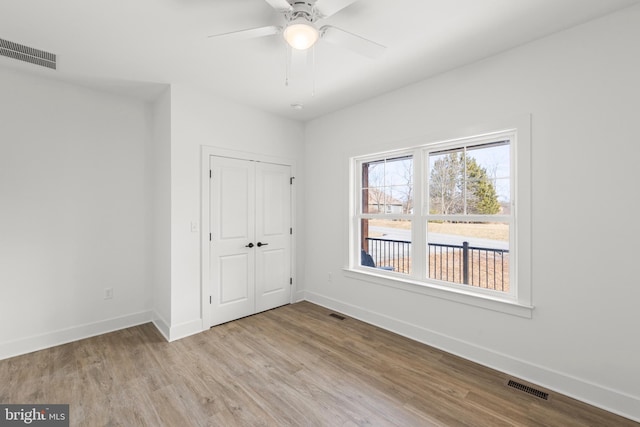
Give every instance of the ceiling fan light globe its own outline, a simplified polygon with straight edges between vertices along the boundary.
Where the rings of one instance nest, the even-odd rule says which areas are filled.
[[[319,38],[319,32],[314,26],[307,23],[292,23],[285,28],[283,35],[287,42],[292,48],[300,50],[305,50],[313,46]]]

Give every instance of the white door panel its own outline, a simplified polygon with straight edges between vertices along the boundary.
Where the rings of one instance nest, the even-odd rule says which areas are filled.
[[[264,284],[262,289],[263,295],[264,295],[274,292],[285,290],[290,287],[289,281],[290,279],[290,275],[288,270],[286,270],[287,263],[285,258],[289,256],[288,255],[285,250],[281,249],[264,251],[262,255],[264,270],[260,272]]]
[[[252,296],[249,290],[250,283],[248,271],[249,262],[249,256],[246,254],[239,255],[220,257],[218,265],[219,267],[220,282],[219,305],[241,302],[247,300]]]
[[[219,202],[216,207],[220,214],[220,221],[217,223],[218,227],[218,235],[221,241],[232,239],[243,239],[248,242],[253,236],[253,223],[250,222],[253,209],[253,203],[248,193],[253,190],[253,184],[254,176],[253,171],[248,170],[245,164],[241,164],[237,166],[230,165],[220,166],[218,181],[216,186],[220,194]],[[224,163],[229,163],[229,159],[225,159]]]
[[[261,224],[260,230],[263,237],[276,236],[280,236],[288,232],[289,223],[290,224],[287,205],[289,198],[289,175],[288,168],[281,170],[282,166],[260,164],[257,173],[259,181],[258,185],[260,193],[258,201],[259,216],[258,217]]]

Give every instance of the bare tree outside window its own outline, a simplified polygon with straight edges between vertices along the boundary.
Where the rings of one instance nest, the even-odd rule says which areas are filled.
[[[466,150],[456,150],[443,153],[438,153],[430,155],[431,163],[429,184],[430,204],[430,213],[443,215],[460,214],[494,215],[500,212],[500,205],[495,187],[487,172],[486,168],[478,164],[475,158],[470,156]]]

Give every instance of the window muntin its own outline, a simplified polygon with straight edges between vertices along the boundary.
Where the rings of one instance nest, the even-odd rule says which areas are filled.
[[[513,144],[515,132],[484,137],[471,138],[418,147],[395,154],[356,160],[356,179],[358,190],[362,196],[358,202],[358,247],[361,252],[378,254],[391,251],[392,241],[401,241],[405,248],[403,256],[396,256],[397,251],[375,263],[375,272],[383,274],[403,273],[414,283],[434,284],[511,299],[516,299],[513,215],[512,205],[514,185],[513,162]],[[423,177],[419,183],[414,182],[414,170]],[[404,234],[396,232],[399,227],[404,227]],[[360,258],[359,266],[367,267]]]

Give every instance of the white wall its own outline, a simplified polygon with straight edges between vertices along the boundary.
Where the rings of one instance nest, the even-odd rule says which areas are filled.
[[[0,313],[0,358],[22,353],[149,320],[151,300],[146,241],[149,231],[146,225],[149,197],[146,191],[145,147],[150,137],[150,111],[145,103],[0,67]],[[104,288],[113,288],[113,299],[103,300]]]
[[[200,234],[191,230],[191,222],[201,222],[200,188],[201,174],[201,146],[207,146],[291,159],[296,162],[297,176],[296,184],[299,189],[304,182],[302,168],[304,144],[304,133],[302,124],[253,109],[232,103],[190,87],[175,84],[171,89],[171,325],[170,340],[202,331],[201,296]],[[303,246],[303,232],[296,232],[295,237],[298,247]],[[303,260],[298,259],[298,277],[302,277]],[[302,206],[298,204],[297,215],[300,219],[303,214]]]
[[[306,220],[307,239],[305,289],[307,298],[431,344],[627,416],[640,421],[640,340],[638,335],[640,290],[636,268],[640,230],[635,216],[638,191],[636,172],[640,155],[637,126],[640,109],[640,57],[637,50],[640,37],[640,7],[635,7],[417,84],[310,122],[306,129],[306,167],[307,185]],[[532,116],[533,176],[533,319],[525,319],[344,277],[341,270],[347,264],[348,222],[348,156],[402,147],[405,139],[453,131],[530,112]]]
[[[148,167],[149,187],[152,198],[150,205],[151,214],[149,219],[151,231],[148,241],[148,252],[151,259],[151,266],[150,277],[152,285],[152,301],[154,323],[163,334],[168,338],[171,321],[171,90],[168,86],[152,106],[153,138],[148,142],[146,155]]]
[[[202,330],[200,267],[200,233],[191,231],[191,222],[200,223],[200,149],[204,145],[290,159],[298,168],[303,164],[303,124],[228,102],[186,86],[168,88],[153,104],[0,67],[2,137],[0,147],[0,359],[151,320],[167,338],[173,340]],[[303,277],[304,257],[299,256],[295,277]],[[104,288],[113,288],[114,299],[103,300]],[[302,245],[303,229],[296,232],[296,245]],[[296,209],[298,223],[304,215],[301,203]],[[296,185],[305,183],[301,170]]]

